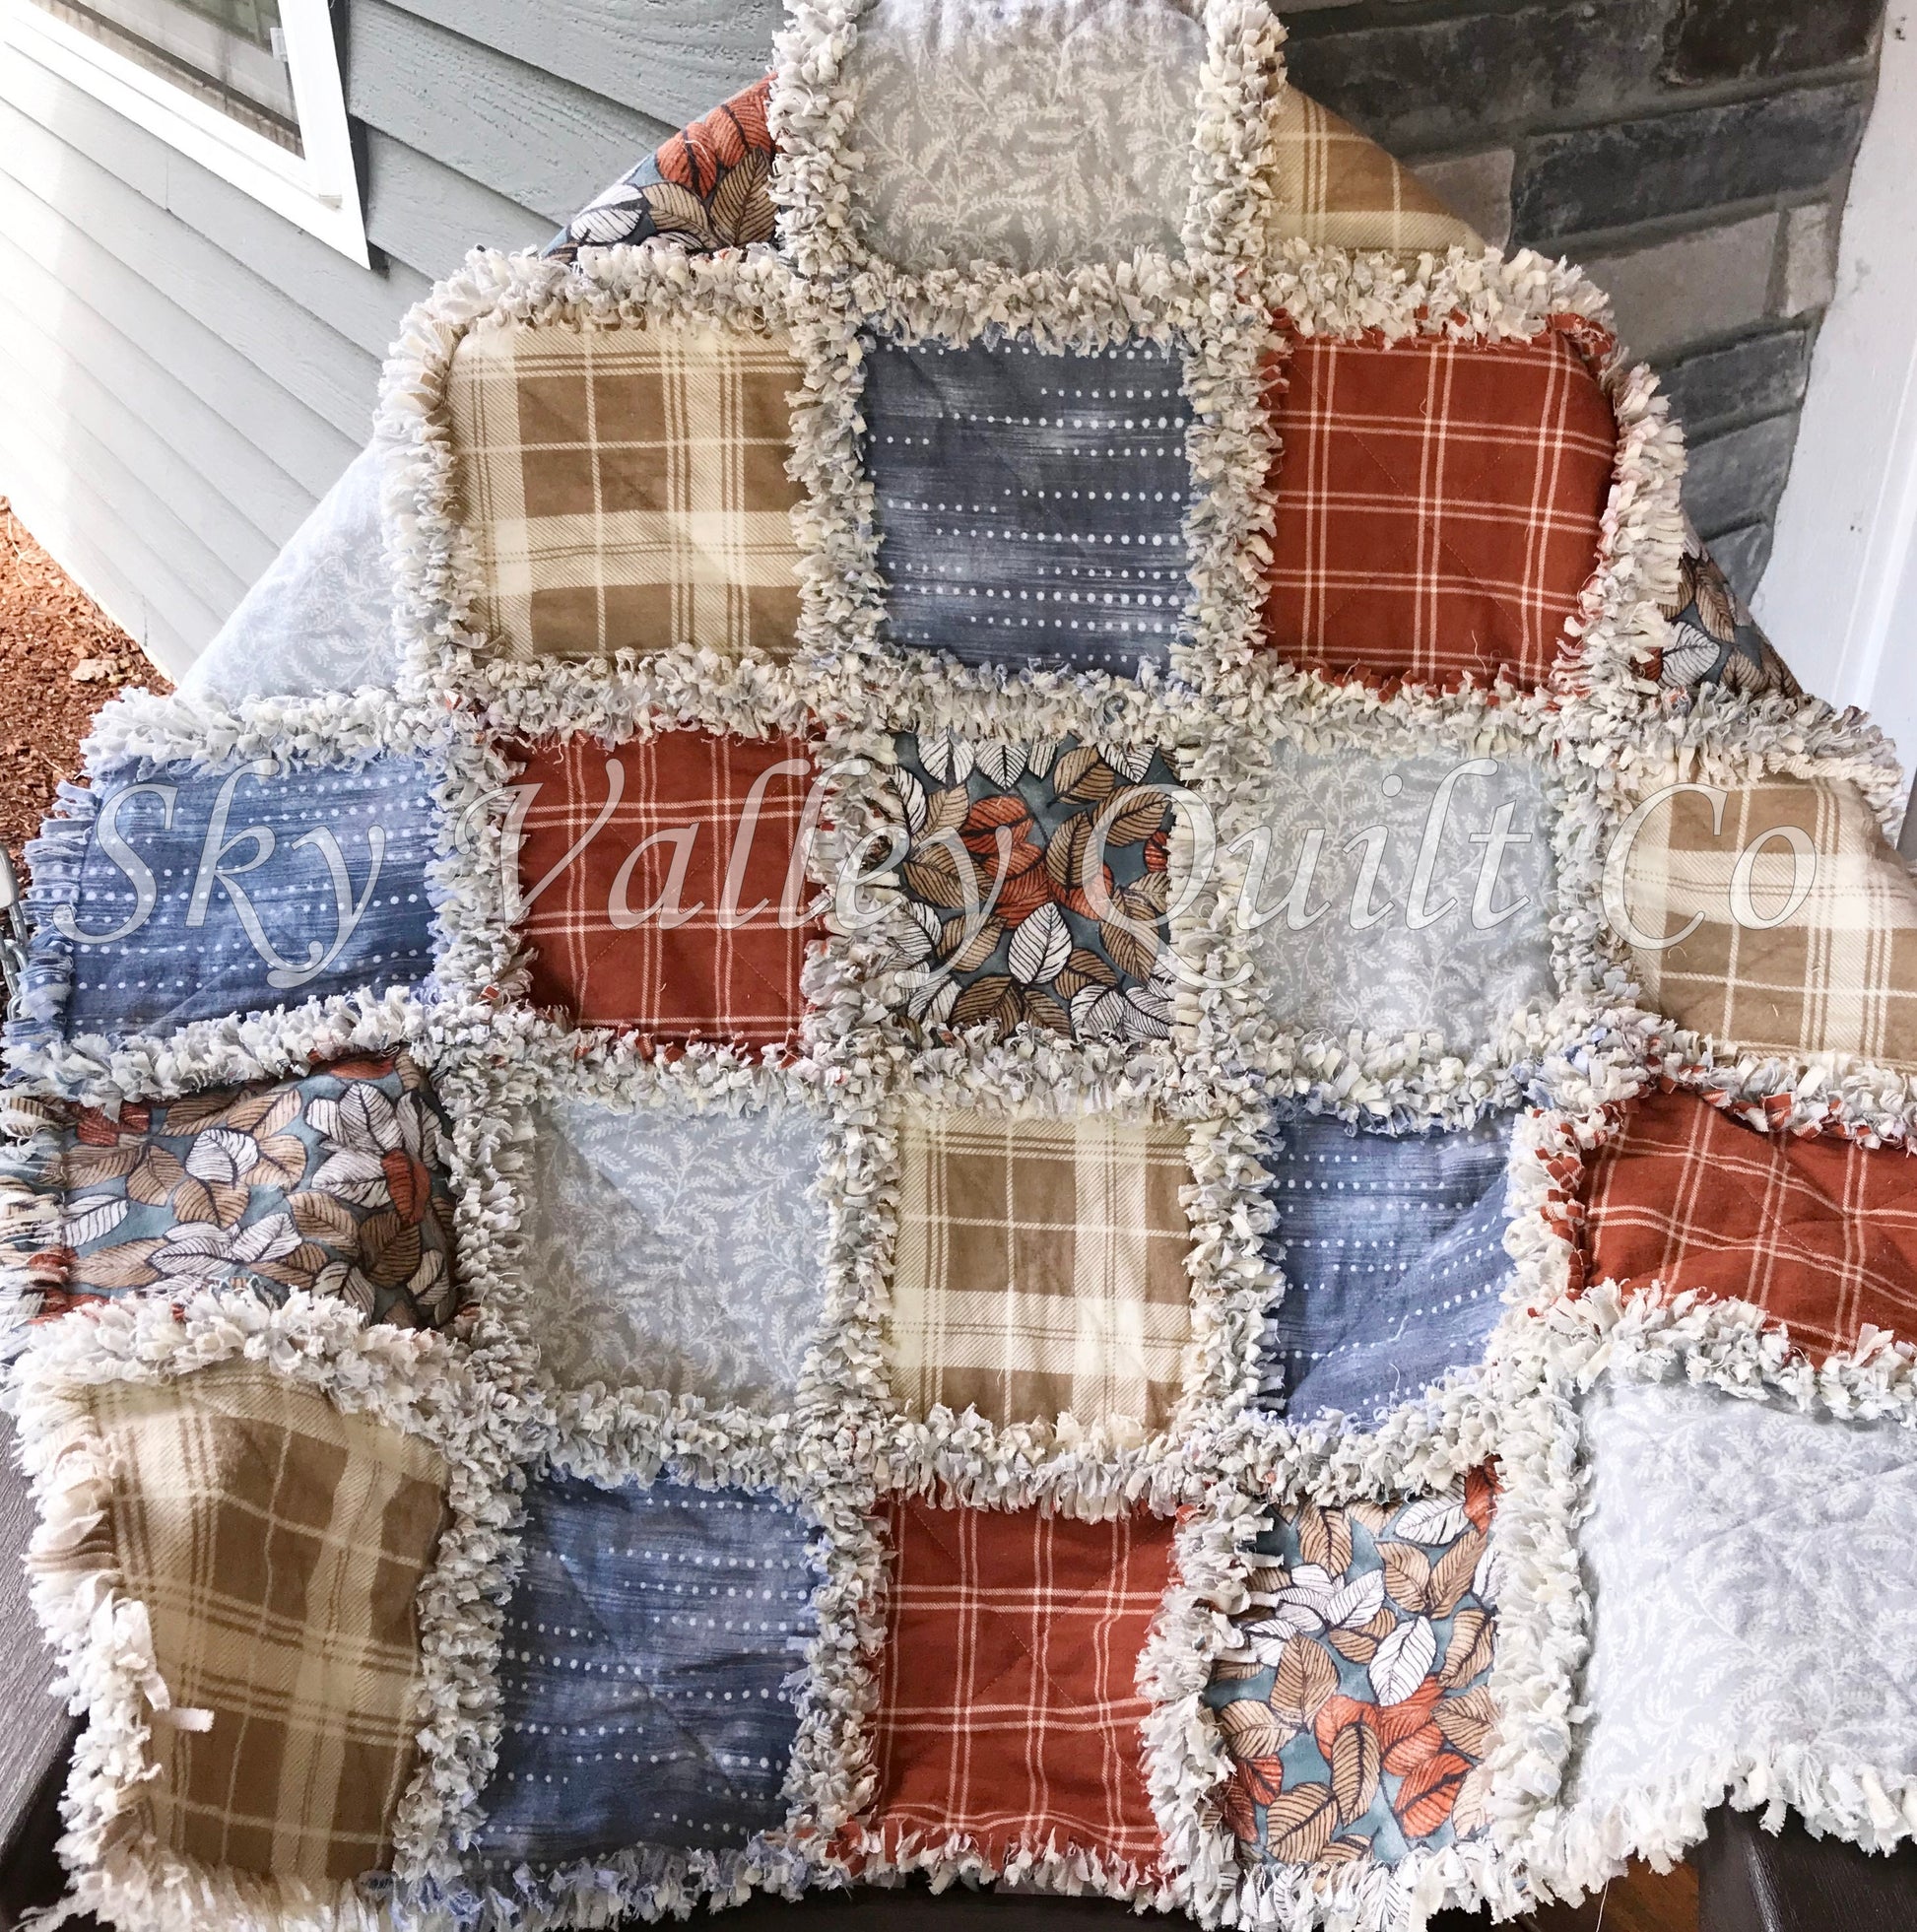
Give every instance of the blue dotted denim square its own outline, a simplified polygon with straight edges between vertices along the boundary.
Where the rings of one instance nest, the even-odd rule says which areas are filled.
[[[1269,1358],[1282,1371],[1284,1392],[1268,1400],[1296,1420],[1336,1409],[1369,1425],[1462,1366],[1478,1361],[1502,1311],[1501,1295],[1512,1268],[1503,1246],[1510,1118],[1497,1116],[1469,1131],[1402,1136],[1353,1132],[1338,1121],[1305,1116],[1285,1125],[1271,1166],[1278,1226],[1272,1243],[1288,1286],[1267,1329]]]
[[[632,1847],[732,1848],[784,1822],[781,1788],[798,1724],[786,1680],[813,1626],[808,1530],[790,1505],[752,1493],[662,1485],[608,1490],[568,1477],[535,1483],[528,1492],[524,1566],[506,1613],[499,1669],[503,1726],[496,1768],[481,1800],[486,1822],[474,1840],[479,1860],[495,1871],[520,1863],[548,1867]]]
[[[1192,489],[1184,442],[1193,412],[1182,392],[1182,357],[1176,349],[1141,340],[1091,354],[1050,354],[1012,338],[956,346],[869,343],[864,409],[892,641],[909,647],[943,650],[970,663],[1062,664],[1134,675],[1141,660],[1162,662],[1181,624],[1190,589],[1183,521]]]
[[[415,759],[384,755],[359,766],[260,774],[249,765],[212,772],[187,762],[99,776],[91,790],[63,790],[73,821],[50,821],[31,859],[43,845],[53,860],[44,879],[66,870],[70,901],[47,915],[34,953],[71,956],[65,1032],[118,1035],[369,989],[374,994],[422,980],[430,968],[432,907],[424,874],[434,852],[436,818],[429,773]]]

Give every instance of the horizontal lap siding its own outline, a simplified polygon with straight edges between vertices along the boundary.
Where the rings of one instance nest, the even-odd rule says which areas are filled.
[[[169,672],[179,673],[369,433],[380,361],[406,309],[472,245],[538,246],[577,204],[628,167],[667,132],[763,71],[778,14],[765,0],[561,0],[538,7],[351,0],[345,34],[350,109],[359,125],[371,272],[347,260],[52,73],[10,49],[0,63],[0,484],[30,527]]]

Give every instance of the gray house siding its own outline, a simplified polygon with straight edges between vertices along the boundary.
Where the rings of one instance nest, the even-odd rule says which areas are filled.
[[[365,439],[382,353],[403,310],[474,243],[531,244],[660,139],[762,71],[779,16],[771,0],[336,0],[374,269],[363,270],[20,54],[0,52],[0,486],[40,539],[167,668],[178,670],[202,647],[252,576]],[[1882,0],[1293,0],[1290,56],[1299,84],[1412,159],[1492,234],[1583,256],[1617,294],[1624,335],[1662,364],[1694,437],[1693,509],[1747,584],[1761,568],[1829,275],[1844,180],[1868,104]]]
[[[409,6],[351,0],[342,31],[349,106],[362,140],[361,181],[375,267],[364,270],[13,48],[0,49],[0,486],[30,528],[166,670],[181,671],[367,436],[382,356],[405,309],[476,242],[512,247],[545,240],[559,221],[671,130],[762,72],[776,23],[776,6],[622,0],[621,4]]]

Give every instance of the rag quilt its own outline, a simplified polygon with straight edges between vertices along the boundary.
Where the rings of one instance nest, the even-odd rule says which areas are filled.
[[[1882,1850],[1916,1831],[1917,888],[1893,848],[1902,779],[1880,732],[1802,692],[1684,520],[1682,433],[1579,270],[1487,246],[1406,170],[1286,82],[1282,26],[1260,0],[794,0],[767,73],[595,198],[542,255],[478,251],[403,322],[368,448],[175,697],[113,700],[37,841],[0,1101],[6,1396],[40,1507],[32,1589],[81,1728],[63,1807],[70,1903],[129,1932],[540,1932],[908,1876],[1110,1897],[1223,1925],[1413,1932],[1442,1906],[1511,1916],[1686,1850],[1723,1801]]]

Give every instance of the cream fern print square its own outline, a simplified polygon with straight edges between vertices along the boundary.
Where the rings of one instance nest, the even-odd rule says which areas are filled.
[[[524,1254],[545,1368],[564,1388],[593,1383],[664,1391],[769,1413],[788,1406],[823,1307],[826,1212],[812,1192],[825,1145],[822,1123],[796,1106],[733,1114],[661,1106],[629,1112],[579,1099],[558,1099],[539,1116],[528,1176]]]
[[[861,17],[846,75],[860,96],[847,140],[862,155],[860,226],[875,253],[913,273],[987,260],[1023,270],[1125,259],[1142,246],[1177,255],[1192,177],[1198,81],[1206,41],[1197,7],[1166,0],[878,0]]]

